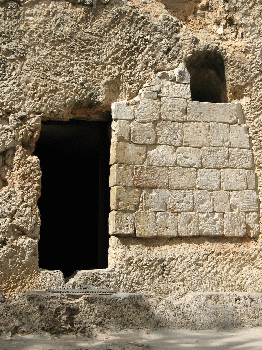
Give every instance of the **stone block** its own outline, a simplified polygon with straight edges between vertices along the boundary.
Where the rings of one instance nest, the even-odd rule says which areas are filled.
[[[201,150],[197,148],[187,147],[179,147],[177,150],[177,164],[182,167],[189,167],[200,168],[201,166]]]
[[[185,99],[180,98],[176,98],[162,97],[161,100],[161,118],[164,120],[182,122],[186,120],[187,102]]]
[[[244,169],[224,169],[222,170],[221,171],[221,175],[222,189],[225,190],[243,190],[247,189],[246,170]]]
[[[213,193],[214,211],[217,212],[229,212],[230,210],[230,196],[228,191],[214,191]]]
[[[152,191],[148,190],[143,191],[142,198],[142,206],[143,210],[149,211],[164,212],[167,210],[167,204],[169,196],[169,191],[164,189],[156,189]]]
[[[170,72],[169,76],[170,80],[175,80],[177,83],[182,84],[190,84],[190,75],[185,65],[182,62],[177,68]],[[174,75],[175,79],[173,77]]]
[[[222,147],[203,147],[202,150],[202,163],[204,168],[215,168],[219,169],[223,168],[228,167],[228,148]]]
[[[255,189],[257,188],[257,184],[255,170],[246,170],[247,185],[247,189]]]
[[[138,209],[140,198],[141,190],[130,187],[127,187],[115,186],[111,188],[110,193],[110,204],[111,210],[113,210],[134,211]]]
[[[194,189],[196,185],[196,169],[188,168],[182,168],[177,167],[173,168],[170,168],[169,181],[169,188],[172,189]]]
[[[259,214],[255,212],[254,213],[250,212],[252,213],[246,213],[246,227],[247,235],[253,238],[256,237],[258,237],[260,233],[259,215]]]
[[[202,213],[209,212],[213,212],[213,199],[210,192],[209,192],[205,190],[197,190],[199,191],[194,191],[194,210],[197,212],[204,212]]]
[[[198,213],[190,212],[186,213],[183,213],[179,214],[178,219],[178,236],[199,236],[199,228]]]
[[[160,145],[158,146],[153,148],[148,151],[147,162],[148,165],[161,166],[175,166],[176,164],[176,151],[175,147],[171,146],[164,145]]]
[[[242,148],[250,149],[250,142],[248,128],[246,125],[230,125],[230,145],[231,147]]]
[[[132,107],[127,105],[127,101],[123,101],[119,102],[116,102],[112,103],[111,107],[112,113],[112,119],[115,120],[119,119],[132,120],[134,117],[134,111]]]
[[[229,151],[229,166],[233,168],[243,168],[248,169],[253,168],[254,164],[253,162],[253,158],[252,151],[247,149],[234,148],[230,148]]]
[[[179,84],[169,81],[164,81],[162,88],[161,95],[163,96],[167,96],[171,98],[181,98],[190,99],[191,97],[190,85],[188,84]]]
[[[160,117],[160,101],[156,100],[148,99],[142,99],[139,104],[136,113],[136,120],[140,122],[150,122],[157,121]]]
[[[221,213],[205,213],[203,214],[199,214],[199,232],[200,236],[222,236],[224,233],[224,221],[223,214]]]
[[[221,123],[237,124],[238,122],[243,123],[243,114],[242,109],[240,104],[232,103],[214,103],[206,102],[190,101],[188,104],[188,111],[187,120],[192,121],[214,122]]]
[[[202,123],[198,122],[194,123],[195,122],[192,122],[188,123],[184,123],[183,126],[183,135],[184,133],[183,141],[183,145],[185,146],[198,147],[210,146],[210,142],[209,123]]]
[[[146,90],[142,90],[141,98],[144,99],[151,99],[156,100],[158,97],[158,95],[157,91]]]
[[[157,215],[153,212],[141,211],[137,211],[135,214],[135,221],[136,237],[145,237],[145,238],[158,236],[157,235],[156,216]]]
[[[167,209],[171,211],[172,212],[186,212],[193,211],[194,206],[193,201],[193,196],[192,191],[178,190],[170,190],[167,202]]]
[[[116,142],[127,141],[127,143],[130,139],[130,122],[125,120],[113,120],[111,124],[112,136],[111,142]]]
[[[110,170],[109,185],[110,187],[117,186],[123,186],[132,187],[134,184],[133,178],[134,168],[132,165],[120,164],[115,164],[111,166]]]
[[[156,140],[156,136],[155,127],[152,123],[145,123],[133,122],[131,125],[131,140],[133,143],[142,144],[154,144]]]
[[[196,188],[200,189],[209,190],[220,190],[220,172],[219,170],[209,169],[199,169],[197,175],[197,177]]]
[[[113,235],[134,236],[135,226],[134,214],[133,213],[129,213],[117,211],[111,211],[109,215],[109,235]]]
[[[220,147],[228,147],[230,142],[230,136],[229,129],[229,125],[224,123],[219,123],[211,122],[210,125],[210,144],[211,146]]]
[[[232,211],[251,212],[257,212],[259,209],[259,200],[257,192],[253,190],[246,190],[242,191],[232,191],[230,197],[230,201],[231,209]]]
[[[229,213],[225,213],[224,216],[224,235],[230,237],[241,237],[246,235],[246,226],[245,213],[235,212],[231,212]]]
[[[123,142],[114,142],[111,144],[110,159],[110,164],[118,163],[131,164],[143,164],[146,158],[146,146],[131,144]]]
[[[156,130],[157,136],[157,143],[160,144],[170,145],[177,146],[181,146],[183,141],[183,128],[182,123],[173,122],[169,121],[162,121],[157,124]]]
[[[164,167],[144,166],[135,166],[134,169],[134,184],[136,187],[153,188],[168,188],[168,177],[169,173],[168,169]]]
[[[156,214],[157,234],[158,236],[163,237],[174,237],[178,235],[178,218],[176,213],[162,212],[157,212]]]

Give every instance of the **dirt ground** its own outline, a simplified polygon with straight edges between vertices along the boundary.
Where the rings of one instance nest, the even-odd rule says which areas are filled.
[[[0,337],[0,350],[138,350],[142,349],[153,350],[157,349],[164,350],[178,350],[182,349],[207,350],[215,349],[224,350],[228,349],[233,350],[262,350],[262,327],[241,329],[226,331],[221,331],[209,330],[205,331],[177,330],[135,331],[126,331],[115,333],[100,334],[94,339],[67,336],[52,338],[48,335],[33,335],[9,337]]]

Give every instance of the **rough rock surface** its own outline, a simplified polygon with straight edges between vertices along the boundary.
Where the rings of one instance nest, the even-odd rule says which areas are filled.
[[[67,120],[73,117],[104,120],[109,118],[110,104],[115,101],[133,98],[146,81],[153,78],[158,71],[174,69],[196,51],[215,49],[221,52],[224,59],[228,101],[239,99],[244,109],[253,146],[259,189],[262,183],[261,130],[262,92],[261,4],[254,0],[234,0],[227,2],[220,0],[194,0],[187,2],[132,0],[98,1],[95,10],[90,1],[23,1],[19,2],[0,0],[0,23],[1,50],[0,59],[0,106],[1,110],[0,127],[0,282],[2,292],[8,295],[31,289],[43,282],[43,286],[51,283],[50,276],[44,279],[45,272],[39,272],[37,254],[40,220],[37,203],[40,193],[40,180],[41,172],[38,159],[32,155],[35,143],[39,134],[41,119]],[[261,240],[241,242],[237,241],[217,242],[206,240],[197,243],[193,240],[175,241],[170,248],[170,241],[151,243],[144,241],[137,245],[128,240],[122,245],[123,240],[111,238],[110,265],[118,275],[118,268],[126,269],[126,289],[140,289],[151,290],[153,285],[158,286],[156,281],[169,279],[163,276],[166,256],[173,255],[174,261],[169,263],[178,266],[173,280],[183,295],[183,290],[245,290],[261,291]],[[138,279],[145,271],[146,281]],[[145,257],[145,251],[153,255]]]
[[[96,295],[66,294],[68,295],[42,292],[32,292],[21,295],[14,300],[6,300],[1,296],[0,305],[1,318],[0,323],[1,335],[6,334],[10,335],[46,332],[59,335],[68,334],[84,334],[88,336],[93,336],[100,332],[130,329],[151,329],[168,328],[179,329],[183,328],[192,329],[227,329],[246,326],[262,326],[261,294],[235,293],[192,293],[181,299],[174,296],[166,299],[150,295],[121,293],[108,296]]]

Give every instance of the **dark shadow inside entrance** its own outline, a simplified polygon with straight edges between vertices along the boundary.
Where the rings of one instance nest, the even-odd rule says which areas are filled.
[[[100,268],[105,268],[109,265],[107,260],[109,239],[108,232],[109,197],[109,154],[110,142],[108,132],[108,122],[71,121],[67,122],[50,122],[42,123],[41,133],[35,149],[35,155],[39,157],[42,173],[42,185],[41,196],[38,203],[41,217],[41,223],[39,249],[39,268],[62,271],[67,278],[77,270]]]

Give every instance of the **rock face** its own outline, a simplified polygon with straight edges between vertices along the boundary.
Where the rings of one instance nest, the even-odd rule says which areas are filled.
[[[180,328],[203,329],[228,329],[238,327],[261,326],[261,295],[244,293],[192,293],[181,299],[171,298],[163,298],[151,295],[119,293],[108,296],[96,295],[66,294],[66,295],[47,293],[32,292],[28,294],[22,294],[14,300],[0,300],[0,311],[2,316],[0,322],[1,333],[9,335],[48,332],[54,335],[71,334],[80,334],[88,336],[95,336],[97,332],[118,331],[125,329],[148,329],[171,328],[176,329]]]
[[[258,199],[256,190],[261,188],[261,63],[261,5],[252,0],[224,2],[220,0],[177,2],[166,0],[98,1],[95,9],[90,1],[19,1],[0,1],[1,42],[0,69],[0,280],[2,292],[8,296],[37,287],[64,284],[60,272],[39,271],[37,246],[40,232],[40,215],[37,204],[41,188],[41,171],[39,161],[33,154],[43,120],[68,120],[73,117],[91,120],[110,120],[111,103],[133,99],[145,83],[156,79],[165,80],[160,105],[157,84],[143,90],[139,107],[135,112],[123,103],[113,104],[112,115],[125,115],[112,121],[113,138],[111,154],[112,170],[110,180],[112,195],[111,233],[124,236],[110,238],[109,270],[77,275],[70,283],[76,283],[81,278],[98,285],[117,285],[121,291],[140,291],[169,296],[176,290],[181,296],[190,291],[248,291],[261,292],[261,239],[258,235]],[[189,76],[178,72],[169,77],[167,71],[174,71],[183,61],[191,76],[191,85],[189,89]],[[249,132],[249,136],[243,120],[237,121],[240,116],[236,99],[241,102]],[[176,202],[165,201],[167,186],[171,186]],[[207,85],[210,92],[208,101],[204,102],[201,87]],[[139,204],[151,209],[145,223],[144,210]],[[133,236],[135,226],[138,233],[141,226],[139,241]],[[146,192],[141,203],[141,189],[147,187]],[[133,174],[130,170],[129,162],[136,168]],[[254,165],[251,153],[251,144],[254,152]],[[197,232],[204,237],[191,237]],[[209,237],[211,232],[217,232],[216,237]],[[210,191],[217,192],[209,199]],[[202,84],[196,84],[197,76]]]

